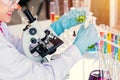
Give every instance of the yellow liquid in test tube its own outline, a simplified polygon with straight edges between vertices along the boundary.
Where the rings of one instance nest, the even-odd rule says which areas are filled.
[[[118,54],[118,59],[120,62],[120,49],[119,47]]]
[[[110,31],[107,35],[107,40],[109,40],[110,42],[111,38],[111,34]]]
[[[54,17],[55,21],[59,19],[61,17],[57,15],[55,15],[55,19]]]
[[[112,54],[111,55],[112,51],[111,48],[112,50],[111,46],[112,47],[110,43],[107,43],[107,54],[108,52],[111,56]]]

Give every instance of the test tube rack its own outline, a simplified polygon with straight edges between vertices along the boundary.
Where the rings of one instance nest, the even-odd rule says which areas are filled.
[[[100,27],[99,31],[100,29],[100,34],[102,34],[101,38],[102,37],[104,37],[103,41],[99,41],[102,43],[100,45],[102,46],[104,53],[104,54],[108,54],[115,60],[116,60],[120,61],[120,32],[116,30],[114,30],[111,28],[106,28],[106,31],[103,27],[102,30]],[[104,27],[106,27],[105,25]]]

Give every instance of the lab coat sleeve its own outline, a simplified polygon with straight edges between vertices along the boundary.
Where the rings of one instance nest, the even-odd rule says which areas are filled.
[[[9,30],[7,25],[3,22],[2,23],[3,28],[5,36],[5,37],[10,43],[14,45],[14,46],[20,53],[24,54],[22,43],[22,42],[21,38],[12,34]]]
[[[62,53],[60,55],[58,58],[47,63],[44,64],[51,66],[52,70],[53,68],[53,72],[55,80],[63,80],[63,78],[64,78],[66,74],[68,74],[73,65],[81,58],[81,55],[77,47],[73,45],[70,47]]]
[[[64,52],[60,54],[62,55],[58,58],[59,59],[53,60],[51,61],[43,64],[37,63],[36,63],[25,56],[20,54],[12,44],[4,40],[2,41],[0,41],[0,79],[3,80],[62,80],[63,78],[68,72],[72,66],[72,65],[76,63],[80,58],[79,50],[74,46],[72,46]]]
[[[22,39],[21,38],[16,36],[9,32],[9,39],[10,43],[14,45],[14,46],[20,53],[24,54],[22,43]]]

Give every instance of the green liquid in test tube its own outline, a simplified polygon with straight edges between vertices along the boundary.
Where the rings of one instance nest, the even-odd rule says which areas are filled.
[[[118,59],[120,62],[120,49],[119,47],[118,54]]]
[[[118,47],[115,47],[114,54],[114,59],[117,60],[118,60],[118,53],[119,51]]]
[[[107,52],[107,42],[104,41],[104,47],[103,45],[104,51],[105,55]]]

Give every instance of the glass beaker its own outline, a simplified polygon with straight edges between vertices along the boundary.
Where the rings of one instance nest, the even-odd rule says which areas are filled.
[[[99,60],[97,67],[95,64],[94,68],[93,66],[94,70],[92,70],[89,76],[89,79],[87,80],[112,80],[111,77],[110,69],[109,68],[110,64],[107,62],[110,60],[107,55],[106,58],[103,52],[102,54],[99,50],[98,52],[98,58],[99,56],[98,60],[99,58],[98,62]],[[98,66],[98,70],[97,68]]]

